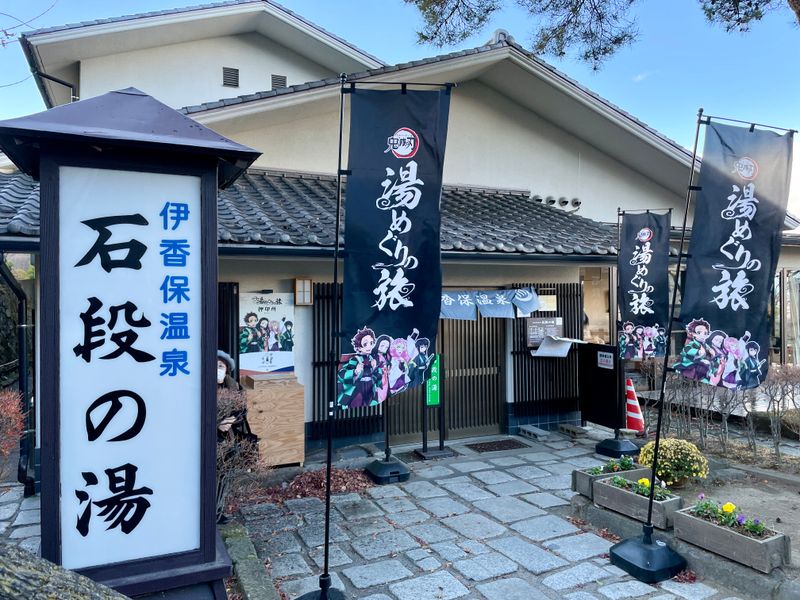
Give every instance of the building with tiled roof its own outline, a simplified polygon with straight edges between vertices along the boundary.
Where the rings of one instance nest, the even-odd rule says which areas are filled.
[[[681,218],[692,153],[521,47],[507,32],[498,31],[484,46],[391,66],[270,0],[234,0],[186,8],[133,15],[31,31],[21,37],[21,45],[48,107],[134,86],[232,140],[263,152],[251,169],[218,196],[219,265],[222,332],[234,339],[238,323],[236,293],[292,293],[297,278],[315,282],[314,305],[294,307],[295,374],[304,387],[306,431],[314,439],[325,414],[325,382],[335,210],[341,72],[349,82],[394,82],[453,83],[442,199],[443,288],[480,290],[532,285],[545,302],[542,316],[563,318],[565,336],[610,340],[616,312],[614,278],[617,209],[673,209],[673,222]],[[478,318],[475,322],[441,322],[440,351],[448,352],[450,436],[515,430],[522,422],[552,427],[561,422],[576,422],[575,360],[535,362],[524,343],[525,321]],[[38,184],[0,160],[0,250],[35,252],[39,237]],[[416,439],[419,433],[417,394],[397,396],[396,439]],[[380,435],[378,411],[371,408],[342,421],[340,436],[363,440]],[[786,243],[780,266],[800,268],[800,250]]]

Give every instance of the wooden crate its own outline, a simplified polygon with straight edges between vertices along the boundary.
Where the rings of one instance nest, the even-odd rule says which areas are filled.
[[[259,437],[259,450],[261,458],[272,466],[304,463],[304,387],[298,383],[294,373],[269,373],[243,377],[241,382],[247,394],[248,420],[253,433]]]

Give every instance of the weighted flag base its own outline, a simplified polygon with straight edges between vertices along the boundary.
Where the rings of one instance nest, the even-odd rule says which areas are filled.
[[[331,588],[325,592],[321,590],[316,590],[300,596],[297,600],[346,600],[343,592],[335,588]]]
[[[329,574],[320,576],[320,589],[305,594],[299,597],[297,600],[346,600],[344,594],[341,590],[331,587],[331,579]]]
[[[442,458],[451,457],[455,455],[454,451],[446,447],[441,450],[437,448],[428,450],[418,449],[414,450],[414,453],[419,456],[424,460],[428,460]]]
[[[410,472],[407,466],[396,458],[392,456],[387,459],[381,460],[376,460],[365,468],[366,473],[377,485],[382,485],[407,481],[410,477]]]
[[[640,450],[638,446],[629,440],[625,439],[619,439],[609,438],[596,444],[595,449],[596,453],[599,454],[615,458],[619,458],[624,455],[630,456],[638,454]]]
[[[643,583],[654,583],[669,579],[685,569],[687,565],[686,560],[667,546],[664,542],[652,539],[653,525],[644,525],[644,532],[641,538],[631,538],[620,542],[611,547],[609,552],[611,563]]]

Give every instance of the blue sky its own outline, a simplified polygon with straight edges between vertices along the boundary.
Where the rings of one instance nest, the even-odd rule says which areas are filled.
[[[707,113],[800,129],[800,63],[797,59],[800,33],[788,9],[772,13],[747,34],[726,33],[720,27],[707,24],[696,0],[642,0],[635,8],[639,24],[640,40],[608,61],[599,73],[574,60],[543,58],[573,78],[685,146],[691,147],[696,109],[704,107]],[[416,44],[416,32],[422,22],[415,8],[399,0],[284,0],[281,4],[387,62],[402,62],[483,44],[497,27],[506,29],[524,46],[531,42],[526,14],[509,0],[509,8],[497,15],[486,29],[457,47],[441,49]],[[203,3],[199,0],[57,0],[55,6],[31,25],[41,27]],[[44,108],[32,78],[17,85],[0,88],[0,119],[38,111]],[[30,75],[18,43],[0,49],[0,86],[15,82]],[[54,0],[3,0],[0,11],[28,21],[50,7]],[[13,32],[29,30],[8,16],[0,15],[0,29],[14,27]]]

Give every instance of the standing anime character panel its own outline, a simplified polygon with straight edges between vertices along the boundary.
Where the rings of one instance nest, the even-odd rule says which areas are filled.
[[[243,374],[253,374],[277,371],[294,371],[293,352],[295,342],[294,333],[294,310],[292,294],[270,293],[241,293],[239,298],[240,306],[240,314],[244,315],[239,330],[239,366]]]
[[[433,358],[429,353],[430,341],[426,338],[419,338],[416,328],[407,338],[393,338],[385,334],[377,335],[371,328],[363,327],[350,341],[353,352],[342,356],[337,377],[337,403],[342,408],[356,408],[376,405],[385,401],[388,397],[420,384],[427,380],[429,368]]]

